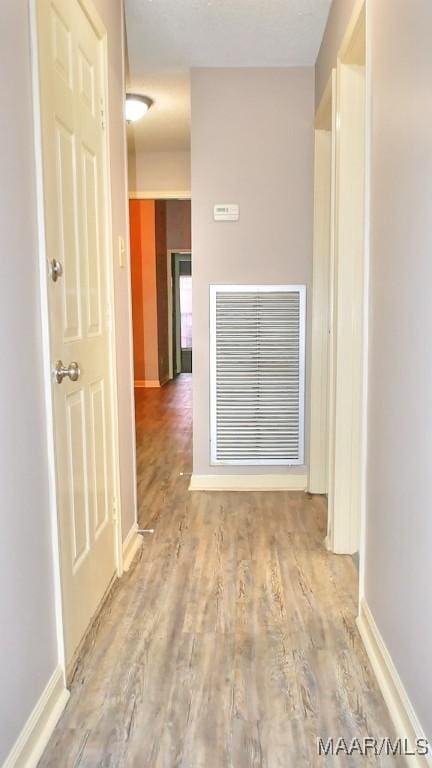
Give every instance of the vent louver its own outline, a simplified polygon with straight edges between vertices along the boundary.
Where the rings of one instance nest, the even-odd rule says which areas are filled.
[[[253,465],[298,465],[304,462],[304,364],[305,330],[305,286],[220,286],[211,286],[211,458],[212,464]]]

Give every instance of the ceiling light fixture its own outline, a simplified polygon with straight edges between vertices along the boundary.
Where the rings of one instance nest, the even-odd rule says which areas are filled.
[[[134,122],[142,118],[147,112],[153,103],[151,98],[138,94],[130,94],[126,94],[125,107],[125,116],[128,123]]]

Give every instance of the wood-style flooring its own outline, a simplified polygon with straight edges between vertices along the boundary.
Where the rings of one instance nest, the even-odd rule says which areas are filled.
[[[162,389],[136,391],[140,525],[156,530],[147,536],[135,567],[117,585],[75,674],[70,701],[42,759],[40,768],[309,768],[319,766],[401,765],[399,758],[318,757],[315,738],[393,737],[392,727],[356,628],[357,576],[352,558],[330,555],[322,546],[326,525],[325,499],[300,493],[188,493],[191,464],[191,378],[184,375]]]

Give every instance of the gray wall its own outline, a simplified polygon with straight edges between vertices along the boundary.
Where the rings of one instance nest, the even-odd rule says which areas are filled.
[[[432,737],[432,621],[431,557],[432,543],[431,479],[432,475],[432,346],[431,342],[432,230],[432,70],[431,46],[432,6],[430,0],[382,0],[370,3],[372,38],[373,107],[372,124],[370,294],[369,334],[369,403],[367,469],[367,534],[365,560],[365,596],[427,736]]]
[[[128,162],[129,170],[129,191],[136,193],[157,193],[158,195],[169,192],[190,192],[191,181],[190,176],[190,151],[145,151],[136,152],[131,144],[129,148]]]
[[[284,69],[233,69],[192,69],[192,217],[194,348],[193,406],[194,410],[194,472],[201,474],[260,472],[260,467],[209,467],[209,284],[216,283],[304,283],[310,286],[312,251],[314,68]],[[240,203],[240,221],[233,223],[213,222],[213,205],[218,202]],[[286,468],[265,468],[261,472],[287,472]]]
[[[0,493],[1,505],[0,568],[1,599],[0,604],[0,765],[3,762],[57,664],[48,485],[48,466],[42,362],[38,256],[32,124],[32,107],[28,14],[28,0],[4,0],[0,5],[0,71],[2,102],[0,117],[0,229],[2,233],[2,252],[0,262],[0,346],[2,359],[0,385]]]
[[[4,761],[57,665],[57,658],[48,481],[49,474],[42,362],[38,243],[37,237],[33,137],[29,17],[27,0],[3,0],[0,4],[0,91],[2,95],[0,118],[0,226],[2,233],[2,253],[0,263],[0,348],[2,356],[0,387],[0,492],[2,521],[0,541],[0,581],[1,585],[0,620],[0,765]],[[116,0],[97,0],[96,4],[109,32],[111,166],[113,181],[113,221],[114,253],[117,257],[117,235],[128,237],[124,132],[121,36],[122,28],[121,4]],[[115,268],[116,326],[119,340],[119,396],[122,407],[120,430],[122,462],[122,494],[125,534],[133,521],[132,440],[133,411],[130,365],[128,301],[129,271]]]
[[[333,0],[328,19],[323,39],[318,56],[316,64],[315,77],[315,100],[317,106],[320,101],[330,75],[332,68],[336,66],[336,57],[346,28],[357,0]]]
[[[364,595],[427,737],[432,738],[432,712],[429,699],[432,688],[432,591],[430,585],[432,538],[432,522],[430,488],[432,472],[432,347],[430,343],[432,267],[432,61],[430,53],[430,31],[432,27],[432,5],[430,0],[368,0],[372,82],[372,98],[369,323],[367,472],[366,479],[366,536],[364,558]],[[316,69],[317,102],[326,83],[354,3],[350,0],[334,0]]]

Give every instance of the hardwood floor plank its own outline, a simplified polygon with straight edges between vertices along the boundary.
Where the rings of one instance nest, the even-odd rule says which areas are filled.
[[[332,555],[325,550],[326,500],[298,492],[188,493],[191,466],[191,378],[184,375],[161,389],[137,391],[137,454],[140,525],[156,531],[146,536],[138,561],[114,589],[95,632],[79,662],[67,708],[40,762],[40,768],[297,768],[328,766],[402,766],[400,758],[317,757],[316,738],[391,737],[394,732],[355,625],[357,602],[357,573],[351,558]]]

